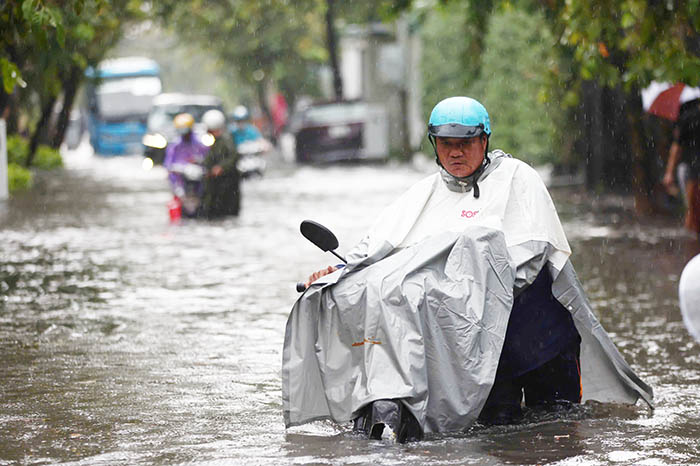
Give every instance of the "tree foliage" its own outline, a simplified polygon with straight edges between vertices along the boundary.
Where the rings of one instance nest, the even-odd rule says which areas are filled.
[[[561,92],[558,88],[547,92],[548,71],[559,67],[559,58],[552,46],[554,40],[541,14],[517,9],[506,9],[493,15],[489,21],[488,31],[484,40],[484,52],[482,56],[482,72],[472,87],[475,94],[480,96],[487,108],[492,109],[493,146],[508,151],[533,164],[556,162],[561,156],[557,129],[564,116],[558,96]]]
[[[572,47],[575,60],[579,67],[577,75],[586,80],[596,80],[605,85],[612,86],[621,84],[630,92],[648,84],[652,79],[685,82],[694,86],[700,82],[700,2],[693,0],[688,1],[624,0],[567,0],[541,0],[540,4],[553,21],[554,29],[561,39],[562,43]]]
[[[488,26],[488,18],[495,12],[510,8],[538,11],[545,15],[560,45],[570,48],[576,67],[574,75],[583,80],[595,80],[606,86],[625,85],[627,90],[648,84],[652,79],[685,82],[692,85],[700,84],[700,2],[696,0],[515,0],[437,0],[433,7],[449,10],[462,15],[473,32],[465,37],[470,58],[479,60],[483,49],[483,42]],[[417,2],[410,1],[406,8]]]
[[[10,128],[16,130],[19,118],[28,121],[24,129],[32,132],[30,146],[26,162],[27,166],[32,164],[35,151],[41,142],[51,143],[55,148],[60,145],[68,118],[68,114],[87,66],[98,63],[119,38],[125,24],[143,17],[141,0],[64,0],[60,1],[38,0],[11,0],[0,5],[0,63],[3,85],[0,89],[0,114],[7,113],[9,107]],[[52,121],[52,115],[58,102],[62,102],[60,117]]]
[[[650,136],[641,105],[640,90],[654,80],[681,82],[693,85],[700,83],[700,3],[696,1],[613,0],[541,0],[535,4],[544,10],[550,19],[561,44],[570,50],[574,66],[570,95],[580,99],[567,99],[579,103],[577,111],[571,113],[585,121],[582,140],[588,169],[589,187],[622,186],[632,188],[638,212],[652,213],[660,207],[653,202],[654,193],[658,188],[659,173],[658,166],[667,154],[658,152],[659,143]]]
[[[468,5],[464,4],[456,4],[449,8],[438,7],[425,15],[422,27],[421,35],[423,42],[422,72],[423,80],[423,113],[427,118],[433,106],[440,100],[450,95],[457,95],[470,94],[470,89],[476,78],[482,54],[475,55],[474,60],[466,60],[474,32],[466,19]],[[454,40],[457,36],[461,40]]]
[[[26,61],[27,57],[24,53],[27,49],[21,44],[37,44],[45,47],[53,37],[62,42],[65,40],[65,30],[63,24],[63,16],[58,6],[48,4],[42,0],[29,0],[21,1],[11,0],[0,4],[0,70],[2,74],[3,89],[8,94],[14,90],[15,85],[27,86],[22,76],[21,69]]]
[[[164,0],[153,4],[153,14],[174,30],[183,40],[200,45],[216,55],[229,69],[230,74],[254,89],[260,90],[270,83],[280,89],[293,102],[298,95],[315,95],[319,93],[318,70],[331,62],[328,40],[327,19],[331,20],[334,27],[356,22],[378,21],[391,16],[404,2],[361,0],[345,2],[322,0],[264,0],[253,2],[245,0],[219,0],[215,1],[193,0]],[[333,15],[327,16],[328,9],[331,2],[334,7]]]
[[[243,0],[215,1],[192,0],[188,1],[169,0],[154,4],[154,14],[173,28],[182,39],[205,46],[227,64],[232,75],[254,88],[271,80],[290,90],[291,95],[305,92],[315,85],[309,78],[309,71],[327,59],[324,41],[325,35],[323,21],[317,16],[322,3],[318,0],[281,1],[269,0],[251,2]]]

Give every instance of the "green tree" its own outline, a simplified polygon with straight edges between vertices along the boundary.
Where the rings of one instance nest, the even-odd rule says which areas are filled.
[[[275,84],[293,102],[298,95],[318,94],[317,70],[328,63],[334,71],[334,88],[337,98],[342,92],[335,38],[336,27],[351,22],[365,22],[391,17],[404,2],[360,0],[349,2],[339,2],[331,0],[298,0],[294,1],[268,0],[253,2],[242,0],[222,0],[214,1],[192,0],[186,1],[165,0],[153,4],[155,15],[168,25],[185,41],[205,46],[230,68],[230,73],[256,91],[260,107],[266,110],[265,90],[269,84]]]
[[[48,4],[42,0],[31,0],[19,1],[11,0],[0,4],[0,65],[2,73],[2,90],[8,94],[13,91],[15,84],[24,85],[20,70],[25,61],[26,56],[21,53],[20,43],[24,39],[30,38],[39,43],[46,44],[49,40],[49,34],[55,34],[61,41],[65,36],[65,31],[63,25],[61,12],[59,6]]]
[[[621,182],[632,188],[638,211],[649,213],[655,209],[651,197],[658,182],[657,166],[659,155],[653,149],[655,142],[648,137],[649,132],[645,130],[639,91],[653,79],[692,84],[700,84],[700,3],[696,1],[678,2],[661,2],[649,0],[596,0],[592,1],[572,0],[567,1],[543,0],[539,2],[551,20],[555,33],[570,51],[575,67],[573,84],[580,98],[579,115],[590,123],[588,130],[582,133],[587,140],[585,151],[589,168],[589,184],[598,181],[610,186]]]
[[[548,82],[548,70],[557,69],[559,62],[558,57],[552,47],[555,41],[542,15],[536,12],[530,13],[521,9],[508,8],[494,14],[490,18],[481,61],[481,74],[472,87],[474,94],[482,97],[484,104],[493,112],[492,123],[494,129],[493,146],[512,152],[522,159],[534,164],[552,163],[558,160],[560,154],[555,154],[555,148],[559,148],[557,127],[559,121],[564,117],[559,100],[554,101],[546,90]]]
[[[596,0],[592,1],[572,0],[565,2],[542,0],[542,4],[554,22],[554,29],[564,43],[573,48],[575,59],[579,66],[579,74],[582,79],[595,79],[610,86],[622,84],[628,92],[646,85],[653,79],[679,81],[695,85],[700,81],[700,1],[673,1],[665,2],[646,0]]]
[[[83,0],[66,0],[57,4],[43,0],[26,0],[5,2],[0,8],[0,42],[2,46],[3,88],[0,92],[0,112],[5,112],[12,99],[15,103],[9,118],[16,121],[21,113],[29,120],[31,133],[29,151],[25,162],[27,166],[32,165],[35,152],[41,142],[46,142],[57,148],[62,141],[70,109],[87,66],[97,64],[104,56],[107,50],[114,45],[128,22],[143,17],[140,0],[96,0],[87,2]],[[58,100],[62,102],[61,111],[57,119],[51,120]],[[18,83],[25,85],[18,91],[14,86]],[[9,68],[10,79],[5,80]]]
[[[467,95],[471,93],[471,88],[478,75],[476,71],[479,67],[481,56],[480,52],[472,57],[468,53],[474,32],[467,21],[467,11],[469,7],[466,3],[456,3],[447,7],[439,6],[425,15],[421,30],[421,36],[423,43],[423,53],[421,66],[423,81],[423,113],[427,118],[433,106],[442,99],[451,95]],[[461,40],[454,40],[457,36]]]
[[[25,68],[32,65],[32,50],[27,46],[39,44],[45,46],[50,40],[51,35],[61,39],[65,38],[61,12],[57,6],[49,5],[41,0],[31,0],[19,1],[11,0],[0,4],[0,70],[2,82],[0,89],[0,115],[4,114],[16,85],[23,87],[27,86],[23,73]]]
[[[60,82],[60,95],[62,99],[59,115],[53,127],[49,128],[45,139],[53,148],[58,148],[63,140],[72,107],[88,66],[96,66],[117,43],[127,26],[145,18],[141,0],[102,0],[83,3],[81,7],[65,13],[64,20],[66,33],[63,45],[56,52],[53,58],[58,64],[58,78]]]

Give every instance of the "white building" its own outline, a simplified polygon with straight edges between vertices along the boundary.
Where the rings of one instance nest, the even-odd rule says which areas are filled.
[[[385,112],[387,124],[389,151],[393,153],[401,153],[405,157],[410,157],[412,150],[418,147],[425,134],[425,123],[421,114],[421,82],[420,65],[421,49],[420,38],[404,16],[393,24],[375,23],[364,25],[348,25],[340,31],[340,65],[343,84],[343,98],[347,100],[361,100],[381,109]],[[332,81],[329,71],[324,78],[324,91],[328,97],[332,96]]]

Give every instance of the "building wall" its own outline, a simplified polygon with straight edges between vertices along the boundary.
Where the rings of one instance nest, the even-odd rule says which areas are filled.
[[[387,127],[390,153],[400,153],[405,157],[410,157],[410,151],[418,146],[425,133],[425,126],[421,113],[421,81],[419,64],[421,51],[419,34],[409,32],[408,20],[401,19],[391,25],[380,24],[348,27],[341,35],[340,45],[341,53],[341,70],[344,86],[344,99],[361,99],[371,104],[379,105],[385,109],[388,121]]]

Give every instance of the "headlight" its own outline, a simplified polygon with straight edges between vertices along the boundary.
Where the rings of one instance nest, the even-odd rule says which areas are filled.
[[[209,147],[213,145],[215,141],[215,137],[210,133],[207,133],[202,135],[200,139],[202,144],[206,145],[205,146]]]
[[[147,171],[153,168],[154,164],[152,159],[148,157],[145,157],[142,162],[142,168]]]
[[[164,149],[167,145],[167,141],[163,135],[156,133],[151,134],[144,134],[142,141],[143,145],[154,148],[159,149]]]

